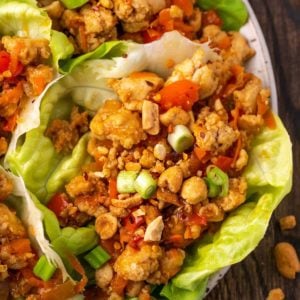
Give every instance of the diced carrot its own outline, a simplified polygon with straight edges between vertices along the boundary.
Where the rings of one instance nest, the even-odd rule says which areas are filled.
[[[207,151],[198,147],[196,147],[195,146],[194,151],[197,157],[201,162],[202,160],[205,156],[207,152],[205,152]]]
[[[189,80],[181,80],[170,84],[166,86],[159,92],[160,98],[159,103],[162,109],[167,110],[174,106],[179,106],[188,111],[192,108],[193,104],[199,100],[199,89],[200,89],[199,85]]]
[[[179,244],[183,242],[183,236],[179,234],[174,234],[172,235],[168,238],[166,242],[169,243],[175,244],[179,243]]]
[[[173,133],[174,131],[174,126],[171,124],[170,124],[167,129],[168,133]]]
[[[224,38],[219,41],[218,42],[216,45],[218,48],[226,50],[227,49],[231,47],[231,41],[230,37],[226,35]]]
[[[238,125],[238,120],[240,112],[240,109],[238,105],[237,104],[233,110],[231,110],[231,114],[233,118],[232,122],[231,120],[231,124],[233,128],[233,129],[237,129]]]
[[[150,29],[148,29],[142,33],[144,43],[149,43],[159,39],[162,35],[164,33],[157,30],[149,28]]]
[[[38,75],[33,78],[33,83],[32,81],[33,85],[34,95],[38,95],[41,94],[45,87],[46,83],[46,78],[42,76]]]
[[[193,13],[193,2],[190,0],[172,0],[172,3],[177,6],[181,8],[185,14],[187,16],[191,16]]]
[[[172,31],[174,28],[174,20],[171,18],[170,11],[169,9],[164,9],[159,12],[158,20],[159,24],[163,26],[164,28],[163,32],[170,31]]]
[[[124,294],[124,290],[128,282],[127,280],[120,276],[121,275],[116,274],[113,278],[111,284],[112,291],[118,294],[118,295],[122,295]]]
[[[118,193],[117,190],[117,183],[116,178],[110,178],[109,181],[109,195],[110,199],[114,199],[117,198]]]
[[[264,115],[264,119],[266,126],[270,129],[276,129],[277,125],[276,127],[276,121],[273,114],[271,110],[268,110]]]
[[[85,273],[85,271],[84,269],[75,255],[71,254],[69,254],[68,257],[68,259],[70,263],[74,270],[80,274],[82,276],[80,281],[76,284],[75,289],[75,290],[77,293],[81,293],[84,289],[88,281],[88,279]]]
[[[241,136],[240,136],[237,141],[235,150],[233,159],[232,164],[233,167],[236,162],[239,156],[240,152],[242,148],[242,140]]]
[[[140,79],[138,78],[152,77],[156,78],[158,77],[155,73],[149,72],[136,72],[132,73],[129,77],[130,78],[136,79],[134,78]]]
[[[268,110],[269,108],[266,102],[262,99],[261,95],[258,95],[257,100],[257,112],[258,114],[263,116]]]
[[[33,250],[31,250],[30,241],[29,239],[15,239],[17,240],[12,240],[10,243],[10,245],[14,253],[19,254],[29,253]]]

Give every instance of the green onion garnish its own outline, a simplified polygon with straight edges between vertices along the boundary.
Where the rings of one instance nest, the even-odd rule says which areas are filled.
[[[138,172],[132,171],[120,171],[117,177],[117,189],[118,193],[135,193],[136,191],[134,187],[134,183],[138,175]]]
[[[111,257],[102,247],[98,246],[95,248],[86,255],[85,254],[84,258],[94,269],[98,269],[99,268],[107,262]]]
[[[173,150],[177,152],[177,153],[181,153],[190,148],[194,143],[194,138],[192,134],[188,128],[186,126],[182,125],[176,125],[173,132],[168,135],[167,139]]]
[[[33,273],[38,277],[45,281],[48,281],[53,275],[56,270],[56,267],[51,264],[48,260],[45,255],[42,255],[36,264],[33,269]]]
[[[136,179],[134,185],[135,189],[140,195],[143,199],[149,199],[155,193],[157,188],[157,184],[156,182],[148,171],[144,170],[142,170]]]
[[[220,187],[222,189],[221,190],[218,195],[218,196],[223,197],[227,195],[229,190],[229,179],[227,174],[217,167],[213,166],[209,166],[207,169],[207,178],[211,185],[213,184]]]
[[[216,197],[220,194],[221,190],[220,186],[219,186],[214,183],[209,179],[208,178],[204,178],[205,181],[208,188],[208,197],[212,198]]]

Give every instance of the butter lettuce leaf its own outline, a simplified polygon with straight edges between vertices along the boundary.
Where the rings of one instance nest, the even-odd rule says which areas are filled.
[[[263,237],[267,229],[272,213],[284,197],[291,190],[292,180],[292,146],[288,135],[283,125],[278,117],[276,117],[277,128],[273,130],[266,128],[254,139],[250,153],[250,157],[249,164],[243,174],[247,180],[249,188],[248,201],[231,213],[222,224],[220,230],[212,236],[208,236],[194,245],[190,250],[185,262],[184,266],[180,273],[163,289],[162,294],[166,296],[170,299],[175,299],[175,294],[169,292],[174,290],[179,295],[178,289],[183,289],[185,293],[196,291],[212,274],[225,267],[239,262],[245,258],[248,254],[254,250]],[[199,296],[193,298],[190,294],[190,296],[180,298],[190,300],[199,299]]]
[[[221,18],[223,22],[223,29],[227,31],[237,31],[247,22],[248,18],[248,14],[246,6],[242,0],[196,0],[199,7],[205,10],[216,10]]]
[[[66,35],[61,32],[55,30],[51,30],[51,34],[50,47],[52,55],[52,63],[58,71],[59,67],[59,62],[62,60],[66,60],[70,58],[74,52],[74,48],[73,44],[69,41]]]
[[[41,9],[37,8],[35,1],[26,1],[0,1],[0,35],[13,35],[23,37],[40,38],[44,38],[50,41],[51,24],[52,24],[51,20],[45,12]]]
[[[12,182],[13,184],[12,198],[8,199],[10,205],[14,207],[18,213],[18,215],[27,228],[29,236],[35,248],[39,254],[44,254],[52,264],[60,269],[64,280],[71,279],[67,272],[63,263],[59,255],[53,250],[51,245],[46,237],[45,238],[44,223],[50,231],[51,228],[51,236],[56,238],[60,233],[60,229],[55,215],[54,215],[45,207],[40,207],[41,205],[28,191],[22,178],[6,171],[0,166],[1,172],[5,172]]]
[[[63,73],[70,73],[74,68],[82,63],[87,60],[105,58],[109,59],[113,57],[121,56],[126,52],[127,46],[126,48],[126,43],[121,41],[110,41],[102,44],[94,50],[90,52],[86,53],[75,58],[69,59],[62,62],[61,65],[60,71]]]

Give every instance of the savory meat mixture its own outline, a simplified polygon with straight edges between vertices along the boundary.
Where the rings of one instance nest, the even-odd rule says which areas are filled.
[[[127,296],[150,300],[150,284],[165,284],[180,271],[186,255],[185,248],[199,238],[208,230],[214,230],[217,224],[225,219],[227,214],[246,201],[247,183],[241,174],[248,162],[248,156],[251,139],[265,126],[274,127],[274,119],[269,107],[269,91],[263,88],[261,80],[254,75],[246,72],[242,65],[255,54],[241,34],[224,32],[217,25],[208,25],[203,28],[203,39],[209,39],[221,56],[218,61],[204,61],[204,51],[200,49],[190,58],[175,66],[171,75],[165,80],[157,75],[149,72],[134,73],[127,77],[108,81],[119,98],[106,101],[89,123],[90,135],[87,149],[93,161],[83,167],[82,172],[65,185],[65,189],[50,200],[62,226],[80,227],[92,223],[100,239],[101,248],[108,257],[100,266],[96,267],[94,279],[97,285],[86,293],[93,299],[123,299]],[[144,29],[152,19],[153,14],[146,1],[100,1],[99,9],[107,10],[107,14],[116,15],[122,21],[123,29],[128,31],[133,28]],[[53,120],[46,131],[55,144],[64,145],[69,152],[71,143],[59,143],[69,131],[73,124],[72,117],[69,125],[57,127],[61,120]],[[85,20],[91,3],[77,12],[63,10],[62,20],[66,20],[66,15],[73,14],[80,20]],[[186,20],[181,9],[172,6],[164,12]],[[192,10],[189,15],[196,20],[198,11]],[[88,24],[82,21],[84,33]],[[93,15],[99,11],[93,8]],[[133,11],[134,6],[141,7]]]
[[[211,24],[221,25],[221,21],[215,12],[201,12],[199,8],[193,7],[194,0],[185,1],[177,0],[102,0],[98,1],[94,0],[87,1],[87,3],[79,8],[75,9],[68,9],[64,6],[63,1],[43,0],[39,0],[39,5],[44,8],[53,21],[53,25],[54,29],[65,32],[73,44],[78,54],[88,52],[93,50],[106,41],[120,39],[126,39],[133,40],[137,42],[146,43],[160,38],[164,32],[175,30],[180,32],[187,37],[193,39],[197,38],[201,36],[201,26]]]
[[[29,273],[32,272],[32,267],[36,260],[36,255],[32,249],[25,229],[20,220],[13,211],[4,204],[0,202],[0,213],[1,217],[0,234],[0,274],[1,294],[2,300],[7,298],[10,289],[10,295],[16,298],[27,295],[30,291],[32,292],[33,285],[29,281]],[[0,200],[3,201],[11,194],[13,186],[9,179],[1,171],[0,176]]]
[[[24,37],[8,36],[3,36],[0,40],[0,157],[6,153],[10,134],[14,129],[18,121],[19,114],[26,103],[43,92],[45,87],[53,78],[53,69],[46,64],[51,54],[48,41],[43,39],[33,39]]]

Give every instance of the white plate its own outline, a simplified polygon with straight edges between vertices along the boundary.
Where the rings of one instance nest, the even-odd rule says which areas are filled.
[[[263,81],[263,86],[269,88],[271,92],[271,101],[272,109],[277,115],[278,111],[278,102],[277,93],[272,64],[270,57],[269,51],[260,26],[252,8],[248,1],[249,0],[243,0],[247,7],[249,15],[249,19],[247,23],[242,27],[240,31],[247,39],[251,47],[256,50],[256,54],[249,62],[246,67],[249,72],[253,73],[259,77]],[[205,296],[216,286],[219,280],[223,278],[230,268],[230,266],[227,266],[216,273],[209,279]]]

